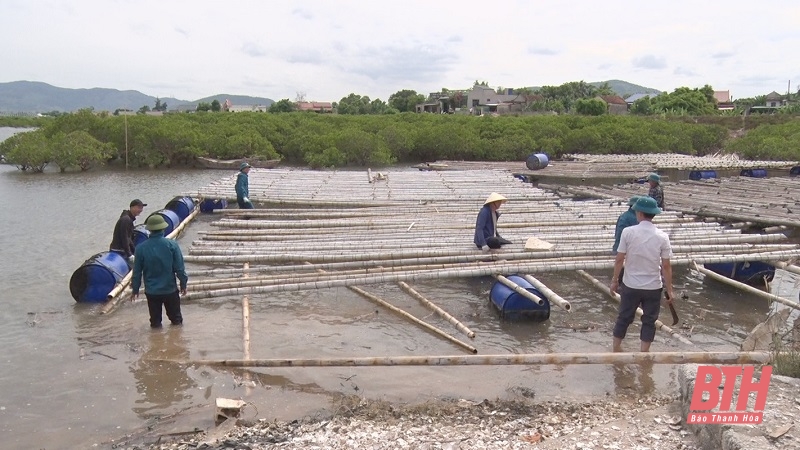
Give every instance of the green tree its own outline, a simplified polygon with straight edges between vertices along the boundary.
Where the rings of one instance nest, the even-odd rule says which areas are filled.
[[[607,106],[605,102],[599,99],[595,98],[589,99],[578,99],[575,103],[575,111],[579,114],[584,115],[597,116],[605,114],[607,111]]]
[[[215,99],[211,102],[210,109],[213,112],[220,112],[221,110],[221,105],[219,101],[220,100]]]
[[[0,149],[5,155],[8,162],[17,166],[19,170],[41,173],[52,159],[52,153],[49,142],[45,134],[40,130],[29,132],[19,133],[9,138],[0,145]]]
[[[137,114],[145,114],[150,111],[150,107],[147,105],[143,105],[137,112]]]
[[[683,87],[676,88],[672,93],[662,94],[651,100],[651,106],[654,113],[659,114],[678,115],[682,114],[693,115],[712,115],[717,113],[716,106],[716,102],[713,96],[713,90],[710,86],[706,85],[702,89]]]
[[[82,130],[78,130],[67,134],[60,133],[54,137],[52,146],[53,150],[53,158],[52,162],[56,163],[62,173],[67,169],[73,167],[77,167],[82,171],[86,171],[93,167],[104,164],[113,154],[113,145],[109,143],[102,143],[87,132]]]
[[[651,98],[648,96],[637,99],[633,104],[630,109],[629,113],[636,115],[648,115],[652,114]]]
[[[425,98],[422,94],[418,94],[415,90],[400,90],[389,96],[388,104],[393,108],[400,112],[416,112],[416,105],[424,102]]]
[[[196,108],[196,111],[201,112],[207,112],[211,110],[211,104],[207,102],[199,102]]]
[[[362,96],[352,93],[341,99],[338,103],[337,111],[339,114],[354,115],[371,114],[371,99],[367,96]]]
[[[153,110],[154,111],[166,112],[167,110],[167,104],[166,102],[162,103],[160,99],[161,98],[156,98],[156,102],[154,107]]]
[[[276,113],[291,112],[296,110],[296,105],[287,98],[273,103],[267,111],[271,113]]]

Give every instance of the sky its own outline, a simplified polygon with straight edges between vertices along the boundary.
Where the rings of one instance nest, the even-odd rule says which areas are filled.
[[[618,79],[668,92],[683,86],[694,88],[709,84],[716,90],[729,90],[734,99],[787,91],[797,92],[800,76],[800,2],[795,0],[587,1],[494,0],[489,2],[437,0],[217,0],[3,0],[0,15],[0,82],[29,80],[66,88],[110,88],[190,101],[218,94],[258,96],[277,100],[338,101],[352,93],[386,101],[395,92],[406,89],[425,94],[446,89],[469,89],[477,80],[493,87],[513,88]]]

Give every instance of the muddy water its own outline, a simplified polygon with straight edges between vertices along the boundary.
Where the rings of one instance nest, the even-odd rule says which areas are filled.
[[[106,249],[115,220],[131,199],[138,196],[150,204],[144,214],[158,209],[177,194],[195,189],[229,174],[215,171],[129,172],[28,175],[0,165],[0,232],[1,353],[0,378],[0,432],[4,437],[3,448],[86,448],[94,443],[106,448],[115,439],[164,417],[183,412],[175,424],[176,432],[213,424],[212,404],[216,397],[242,398],[256,405],[247,414],[261,418],[288,419],[333,409],[332,398],[341,393],[405,402],[421,402],[434,397],[483,398],[589,399],[611,395],[632,396],[654,390],[666,390],[676,385],[673,366],[657,366],[651,370],[605,366],[531,366],[314,368],[255,369],[250,376],[242,370],[218,370],[205,367],[183,367],[162,360],[242,357],[241,298],[219,298],[184,303],[185,326],[150,332],[145,302],[124,305],[111,316],[99,316],[97,306],[76,304],[69,295],[68,280],[74,270],[89,256]],[[342,288],[251,297],[251,358],[310,358],[374,356],[467,354],[463,350]],[[477,332],[471,341],[394,286],[367,286],[367,290],[475,346],[481,354],[549,352],[597,352],[610,350],[610,330],[617,311],[613,303],[574,273],[536,275],[573,304],[572,314],[553,308],[550,320],[540,324],[500,322],[487,302],[491,279],[472,279],[413,284],[415,288]],[[769,312],[766,303],[682,269],[676,271],[676,289],[689,297],[677,307],[694,348],[658,334],[653,350],[735,350],[743,335]],[[184,251],[200,230],[210,229],[210,217],[202,217],[180,241]],[[638,327],[632,325],[626,347],[632,350],[638,346]],[[607,283],[608,273],[594,274]]]

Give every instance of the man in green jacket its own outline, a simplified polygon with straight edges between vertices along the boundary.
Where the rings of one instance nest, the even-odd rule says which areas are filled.
[[[235,186],[235,190],[237,199],[237,203],[240,209],[255,209],[249,198],[249,181],[248,177],[251,165],[246,162],[241,163]]]
[[[145,222],[145,228],[151,232],[149,238],[136,247],[133,272],[131,283],[133,295],[133,300],[137,300],[143,277],[146,290],[145,294],[147,299],[150,317],[150,327],[155,328],[161,327],[162,317],[162,304],[168,317],[173,325],[181,325],[183,321],[180,306],[180,295],[185,295],[188,281],[181,250],[176,241],[164,237],[163,230],[169,226],[160,214],[152,214]],[[180,293],[176,282],[176,275],[180,283]]]

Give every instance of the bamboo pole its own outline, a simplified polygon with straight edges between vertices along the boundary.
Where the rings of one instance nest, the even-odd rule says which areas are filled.
[[[400,281],[415,281],[492,275],[506,273],[543,272],[554,272],[583,269],[596,270],[613,268],[614,261],[609,258],[589,261],[559,262],[550,261],[519,263],[511,263],[507,261],[500,263],[486,263],[481,266],[462,270],[434,270],[389,274],[360,276],[343,279],[334,279],[321,282],[312,281],[277,285],[224,289],[189,293],[183,298],[187,300],[218,296],[241,295],[245,293],[254,294],[295,291],[310,289],[342,287],[357,285],[390,283]],[[780,260],[800,256],[800,250],[793,250],[751,255],[712,255],[690,258],[676,258],[671,261],[674,266],[688,264],[693,259],[703,263],[745,261],[756,259],[764,261]]]
[[[558,353],[486,355],[424,356],[364,357],[302,359],[271,359],[243,360],[227,359],[174,361],[180,364],[233,367],[353,367],[380,366],[465,366],[488,365],[559,365],[582,364],[641,364],[645,363],[664,364],[728,364],[732,365],[751,364],[769,364],[772,360],[772,355],[768,352],[641,352],[613,353]]]
[[[388,309],[433,333],[440,336],[453,343],[469,351],[470,353],[477,354],[477,349],[474,347],[454,337],[442,330],[419,319],[407,312],[360,288],[356,286],[346,286],[352,291]],[[325,271],[317,270],[323,273]]]
[[[250,359],[250,338],[249,315],[249,298],[247,294],[242,297],[242,314],[243,346],[243,356],[245,360]],[[246,270],[249,268],[249,263],[243,263],[243,269]],[[244,278],[248,278],[248,273],[245,271]]]
[[[612,296],[608,287],[594,277],[582,270],[578,270],[577,273],[581,275],[599,290],[603,291],[616,301],[619,304],[621,300],[619,293]],[[671,336],[688,345],[694,345],[693,343],[671,328],[659,320],[656,320],[655,324],[656,328],[670,334]],[[636,317],[641,318],[643,312],[641,308],[637,306],[636,313]]]
[[[452,336],[440,329],[421,320],[401,309],[396,307],[374,295],[355,286],[349,286],[347,287],[362,296],[386,308],[426,329],[431,332],[440,336],[457,345],[462,347],[470,352],[470,353],[477,354],[477,349],[474,347]]]
[[[795,265],[791,264],[781,261],[777,261],[773,264],[782,269],[796,274],[800,274],[800,266]]]
[[[502,275],[497,274],[493,276],[496,280],[513,290],[517,293],[530,300],[540,306],[544,304],[544,300],[538,296],[528,291],[516,283],[510,280]]]
[[[527,274],[522,276],[546,297],[547,297],[550,302],[559,306],[566,310],[566,311],[571,312],[571,304],[566,300],[557,294],[548,287],[543,283],[537,279],[530,275]]]
[[[781,297],[761,290],[735,280],[726,277],[700,266],[696,262],[692,261],[692,267],[699,272],[715,280],[742,290],[762,298],[789,306],[796,309],[800,309],[800,303],[785,299]]]
[[[433,311],[456,327],[461,332],[470,338],[474,338],[476,334],[457,319],[435,304],[429,300],[405,282],[401,281],[397,283],[403,290],[426,306],[433,310]]]

